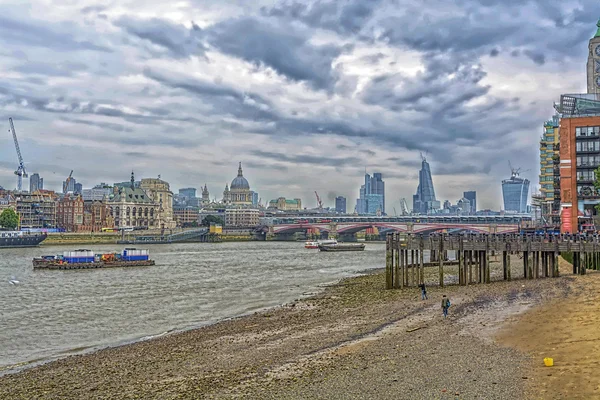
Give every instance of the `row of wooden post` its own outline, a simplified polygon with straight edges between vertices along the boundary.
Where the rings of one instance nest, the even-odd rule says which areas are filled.
[[[600,270],[600,252],[573,252],[573,258],[572,262],[574,274],[585,275],[587,269]]]
[[[386,269],[386,289],[401,288],[420,285],[425,282],[424,265],[424,247],[422,241],[417,249],[410,249],[402,247],[398,234],[391,234],[387,236]],[[467,285],[477,283],[490,283],[490,252],[485,250],[456,250],[458,262],[458,275],[459,285]],[[558,262],[558,252],[538,251],[523,251],[524,278],[530,279],[544,277],[559,277]],[[595,253],[595,258],[589,253],[574,253],[574,273],[585,273],[585,268],[579,267],[582,265],[593,266],[594,269],[600,269],[600,253]],[[440,240],[440,250],[426,250],[438,253],[439,277],[439,286],[444,287],[444,261],[447,250],[443,250],[443,241]],[[511,281],[511,257],[512,251],[502,251],[503,280]]]

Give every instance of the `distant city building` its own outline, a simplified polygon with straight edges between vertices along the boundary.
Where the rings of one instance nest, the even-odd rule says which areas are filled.
[[[188,225],[194,223],[199,223],[199,208],[192,206],[176,206],[173,210],[176,222],[179,227]]]
[[[239,163],[238,174],[231,183],[230,189],[227,184],[223,193],[223,203],[228,205],[241,206],[252,206],[252,197],[248,181],[244,178],[242,168],[241,162]]]
[[[183,196],[189,199],[197,197],[196,196],[196,188],[181,188],[183,189],[179,189],[179,195]]]
[[[95,187],[91,189],[83,189],[81,194],[84,201],[102,201],[105,197],[108,198],[114,190],[109,187]]]
[[[76,183],[77,183],[75,178],[70,178],[64,181],[63,182],[63,194],[66,194],[70,192],[73,193],[75,192],[75,187]]]
[[[30,176],[30,188],[29,193],[33,193],[39,190],[43,190],[43,180],[38,173],[35,173]]]
[[[365,184],[361,186],[356,206],[356,212],[359,214],[370,214],[374,215],[378,213],[382,215],[385,214],[385,184],[382,178],[382,173],[374,173],[372,178],[369,174],[365,174],[364,179]]]
[[[511,178],[502,181],[502,188],[504,204],[504,210],[520,213],[527,213],[527,205],[529,190],[529,180],[521,178],[520,179],[518,170],[513,169]]]
[[[297,198],[293,199],[287,199],[284,197],[280,197],[270,201],[267,208],[271,210],[291,211],[295,211],[302,210],[301,199]]]
[[[138,227],[161,228],[158,217],[160,205],[153,200],[142,188],[135,186],[134,175],[132,171],[131,179],[129,188],[118,185],[115,186],[115,195],[109,199],[109,203],[115,227]]]
[[[335,199],[335,209],[336,213],[346,214],[347,212],[346,198],[342,196],[337,196]]]
[[[465,191],[463,194],[463,198],[469,199],[471,207],[470,214],[475,215],[477,211],[476,192],[477,191]]]
[[[72,191],[76,194],[81,194],[83,190],[83,185],[80,183],[75,183],[74,186],[74,191]]]
[[[205,206],[209,204],[210,202],[210,197],[208,189],[206,183],[204,187],[202,190],[202,195],[201,200],[200,202],[201,206]]]
[[[464,197],[462,199],[458,200],[456,213],[462,215],[468,215],[472,214],[472,205],[469,199],[468,199]]]
[[[259,215],[260,213],[258,209],[238,208],[229,208],[225,210],[225,228],[236,227],[236,228],[243,227],[253,227],[259,224]]]
[[[253,191],[251,191],[252,204],[253,206],[257,206],[259,203],[259,194],[257,192]]]
[[[173,216],[173,194],[170,190],[169,183],[163,180],[155,178],[145,178],[141,180],[140,188],[144,190],[151,199],[159,206],[157,218],[158,227],[170,229],[175,227],[176,223]]]
[[[451,206],[452,206],[450,201],[448,200],[444,200],[443,207],[444,210],[450,210]]]
[[[434,188],[429,164],[423,156],[421,169],[419,172],[419,183],[416,194],[413,197],[413,213],[418,214],[432,214],[437,212],[440,208],[440,202],[436,200]]]

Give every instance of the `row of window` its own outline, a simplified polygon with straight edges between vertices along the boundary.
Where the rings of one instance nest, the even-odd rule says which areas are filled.
[[[596,167],[600,165],[600,156],[588,155],[577,156],[576,162],[578,167],[585,166],[589,166]]]
[[[595,179],[595,171],[593,170],[586,170],[582,171],[577,171],[577,180],[580,181],[594,181]]]
[[[588,151],[590,152],[595,151],[600,151],[600,141],[596,140],[592,141],[588,141],[576,142],[576,150],[577,152]]]
[[[594,126],[590,127],[576,127],[576,136],[596,136],[600,135],[600,126]]]

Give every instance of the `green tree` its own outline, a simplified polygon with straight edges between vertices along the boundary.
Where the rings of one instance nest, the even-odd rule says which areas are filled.
[[[210,226],[212,222],[213,223],[216,225],[223,225],[223,220],[219,217],[211,215],[208,215],[203,219],[202,224],[204,226]]]
[[[594,186],[597,191],[600,192],[600,167],[598,167],[595,171],[595,175]],[[600,203],[595,206],[595,207],[599,214],[600,214]]]
[[[5,228],[3,229],[13,230],[17,228],[19,223],[19,218],[17,214],[13,209],[7,208],[0,215],[0,227]]]

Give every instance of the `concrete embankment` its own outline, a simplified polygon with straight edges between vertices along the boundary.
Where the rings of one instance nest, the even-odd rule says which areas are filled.
[[[375,399],[456,398],[515,399],[526,398],[527,388],[536,383],[537,367],[527,353],[498,345],[495,338],[499,329],[551,298],[577,302],[575,287],[583,280],[599,282],[600,274],[494,283],[489,285],[433,287],[428,290],[429,300],[421,301],[419,289],[384,290],[385,275],[378,273],[342,281],[316,296],[273,309],[198,329],[81,356],[74,356],[16,374],[0,377],[0,398],[26,399],[129,398],[177,398],[186,399],[209,398],[288,399]],[[440,301],[443,293],[453,299],[449,319],[441,318]],[[563,274],[568,274],[568,265],[563,265]],[[554,337],[546,332],[549,341]]]

